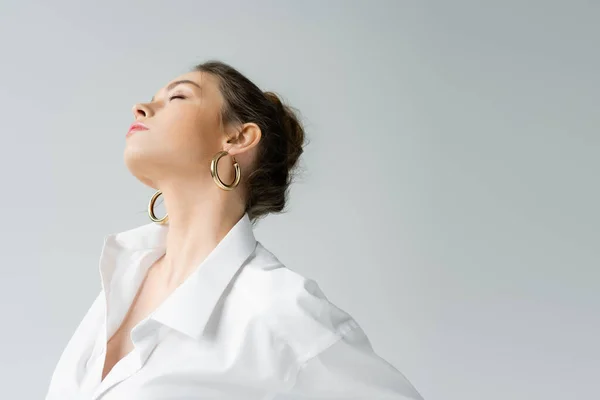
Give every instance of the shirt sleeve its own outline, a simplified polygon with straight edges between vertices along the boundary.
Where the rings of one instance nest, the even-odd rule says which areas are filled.
[[[367,337],[362,330],[354,321],[350,321],[352,325],[350,329],[330,346],[316,355],[307,360],[300,368],[293,385],[287,393],[275,398],[279,400],[395,400],[423,400],[423,398],[403,374],[385,360],[375,353]]]

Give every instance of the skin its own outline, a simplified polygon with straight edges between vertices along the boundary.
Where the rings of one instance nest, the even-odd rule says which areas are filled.
[[[126,138],[124,157],[125,163],[130,172],[143,183],[155,189],[161,190],[166,210],[169,216],[166,252],[149,270],[131,306],[120,327],[108,341],[102,379],[106,376],[116,363],[134,348],[129,337],[131,329],[159,306],[162,301],[180,285],[208,255],[245,213],[244,179],[252,167],[261,134],[260,128],[254,123],[239,124],[224,126],[221,117],[221,111],[224,101],[219,89],[219,79],[209,73],[194,71],[182,75],[174,79],[158,91],[150,102],[135,104],[132,109],[135,120],[145,124],[150,130],[138,131]],[[231,191],[222,190],[214,182],[210,173],[210,165],[212,157],[221,150],[227,150],[240,165],[242,173],[240,185]],[[233,161],[229,155],[219,159],[218,174],[226,184],[234,181]],[[169,88],[169,84],[180,80],[190,80],[202,88],[189,83]]]

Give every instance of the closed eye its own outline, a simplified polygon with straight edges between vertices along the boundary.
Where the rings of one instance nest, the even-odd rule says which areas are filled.
[[[181,99],[185,99],[186,97],[182,95],[176,95],[172,96],[168,99],[171,100],[178,98]]]

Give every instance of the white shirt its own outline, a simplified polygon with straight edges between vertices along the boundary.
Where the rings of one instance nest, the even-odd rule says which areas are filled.
[[[53,373],[46,400],[97,399],[157,400],[172,399],[266,400],[335,399],[423,399],[400,372],[375,353],[363,331],[351,316],[331,303],[313,280],[307,279],[287,268],[255,238],[249,217],[246,213],[187,279],[152,313],[133,328],[130,334],[134,349],[117,363],[101,383],[107,341],[121,324],[150,266],[164,254],[168,226],[152,223],[127,231],[106,236],[100,259],[102,290],[81,322],[63,352]]]

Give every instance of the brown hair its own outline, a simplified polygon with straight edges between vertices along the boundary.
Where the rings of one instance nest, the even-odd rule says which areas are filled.
[[[267,214],[284,211],[289,187],[292,180],[292,172],[296,166],[305,144],[304,128],[299,120],[298,111],[283,103],[280,97],[272,92],[264,92],[236,69],[221,61],[211,60],[194,66],[193,70],[210,73],[220,80],[220,90],[224,98],[224,105],[221,111],[223,124],[252,122],[257,124],[261,130],[262,136],[258,146],[254,169],[246,177],[245,183],[247,188],[246,211],[253,222]]]

